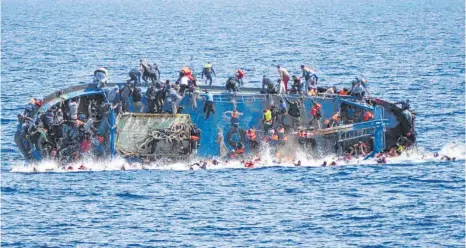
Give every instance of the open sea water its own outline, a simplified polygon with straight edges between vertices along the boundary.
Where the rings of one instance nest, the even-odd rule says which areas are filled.
[[[158,246],[247,247],[465,247],[465,174],[464,170],[465,110],[465,41],[465,8],[463,0],[409,0],[405,1],[371,0],[350,1],[342,0],[289,1],[229,0],[96,1],[3,0],[1,7],[2,58],[1,63],[1,245],[5,247],[146,247]],[[157,170],[109,171],[69,173],[14,173],[11,168],[21,168],[24,162],[13,141],[17,113],[21,112],[30,97],[40,97],[61,88],[92,80],[93,69],[103,66],[109,67],[111,82],[124,82],[129,70],[137,66],[141,57],[160,64],[163,79],[176,79],[177,72],[184,65],[191,66],[198,74],[206,62],[212,62],[218,75],[214,84],[221,84],[239,67],[246,71],[247,84],[255,86],[264,74],[277,78],[276,65],[281,64],[294,74],[299,73],[299,65],[307,64],[317,69],[321,85],[346,87],[355,76],[364,75],[368,80],[371,94],[390,101],[410,99],[416,113],[419,151],[413,156],[391,161],[386,165],[358,163],[333,167],[320,167],[310,162],[305,167],[269,166],[251,169],[232,166],[218,169],[189,171],[170,166]],[[438,152],[458,157],[456,163],[423,158],[423,154]]]

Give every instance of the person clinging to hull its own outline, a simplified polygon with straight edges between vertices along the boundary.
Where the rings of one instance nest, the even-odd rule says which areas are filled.
[[[214,101],[213,94],[206,89],[204,91],[206,94],[203,98],[205,101],[203,109],[203,113],[206,115],[205,120],[208,120],[210,116],[211,113],[215,114]]]
[[[215,76],[216,76],[215,70],[210,62],[208,62],[204,67],[201,74],[201,79],[203,79],[205,75],[206,79],[205,80],[205,84],[207,84],[209,81],[209,86],[211,86],[213,81],[212,74]]]

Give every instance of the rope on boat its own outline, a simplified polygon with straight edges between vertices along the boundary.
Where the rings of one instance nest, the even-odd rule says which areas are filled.
[[[168,128],[155,130],[148,134],[137,147],[140,150],[147,149],[153,141],[165,141],[169,143],[173,143],[175,141],[180,142],[183,140],[190,140],[190,134],[191,124],[185,123],[174,123]]]

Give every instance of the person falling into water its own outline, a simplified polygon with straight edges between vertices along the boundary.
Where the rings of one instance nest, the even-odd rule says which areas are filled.
[[[208,62],[204,67],[202,71],[201,78],[202,79],[204,78],[204,74],[206,78],[205,83],[209,82],[209,86],[211,86],[213,81],[212,77],[212,73],[215,77],[216,75],[215,70],[210,62]]]

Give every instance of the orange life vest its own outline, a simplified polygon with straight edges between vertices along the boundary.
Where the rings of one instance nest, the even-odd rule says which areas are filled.
[[[184,67],[180,70],[182,71],[186,74],[184,75],[189,77],[192,76],[192,73],[190,68],[188,67]]]
[[[199,139],[199,137],[198,136],[194,136],[194,135],[190,137],[191,141],[198,141]]]
[[[316,104],[311,108],[311,112],[310,112],[312,116],[316,116],[321,108],[321,105],[320,104]]]
[[[373,119],[374,115],[369,111],[366,111],[364,114],[363,119],[364,121],[368,121],[372,119]]]
[[[239,69],[237,72],[239,76],[240,79],[244,77],[245,74],[244,71]]]

